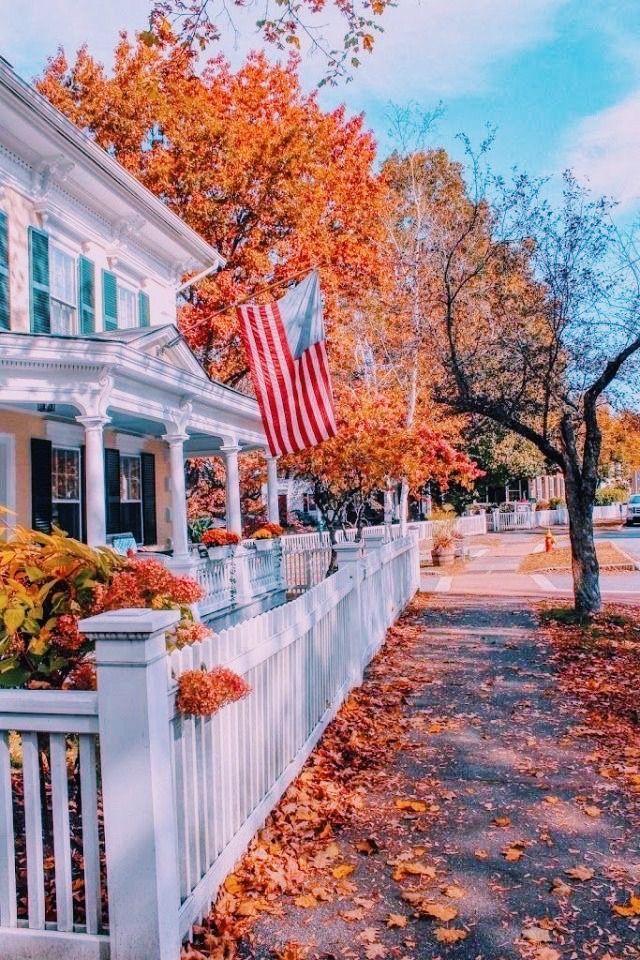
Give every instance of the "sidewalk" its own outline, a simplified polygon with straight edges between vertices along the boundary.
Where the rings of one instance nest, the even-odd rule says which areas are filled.
[[[213,918],[212,937],[203,932],[196,946],[208,956],[252,958],[287,960],[434,960],[451,957],[463,960],[584,960],[639,960],[640,919],[617,916],[612,905],[625,903],[640,884],[639,807],[588,759],[597,744],[597,732],[587,728],[583,706],[558,693],[547,647],[528,608],[506,601],[422,597],[396,629],[356,695],[358,711],[350,700],[326,735],[298,782],[291,787],[253,850],[230,879]],[[385,754],[376,758],[377,731],[384,730]],[[227,939],[241,930],[240,942]],[[370,753],[368,768],[359,762]]]
[[[471,558],[465,565],[464,570],[448,575],[446,568],[423,570],[421,589],[428,593],[450,593],[460,596],[556,597],[560,598],[572,596],[572,579],[570,573],[531,574],[517,572],[524,557],[536,549],[542,549],[544,535],[539,531],[515,531],[501,534],[491,534],[482,538],[482,545],[477,546],[470,537]],[[604,597],[619,602],[640,602],[640,572],[601,573],[601,587]],[[628,534],[621,530],[604,530],[597,533],[598,539],[610,539],[624,550],[633,550],[635,560],[640,560],[640,553],[632,541],[627,541]],[[554,531],[559,544],[569,540],[567,531]]]

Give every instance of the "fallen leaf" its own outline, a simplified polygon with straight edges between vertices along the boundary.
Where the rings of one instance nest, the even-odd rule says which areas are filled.
[[[531,926],[523,929],[522,936],[526,940],[535,943],[547,943],[551,941],[551,934],[548,930],[538,926]]]
[[[252,917],[258,913],[256,906],[255,901],[251,900],[244,900],[239,903],[235,909],[235,913],[239,916],[244,917]]]
[[[572,889],[560,876],[553,879],[551,886],[551,892],[558,896],[565,897],[571,895]]]
[[[314,908],[318,906],[318,901],[314,895],[310,894],[303,894],[295,898],[294,902],[296,906],[303,908],[308,909]]]
[[[465,890],[459,886],[453,884],[447,886],[442,889],[442,893],[447,897],[453,899],[462,899],[465,895]]]
[[[510,845],[502,850],[502,854],[506,860],[512,862],[518,861],[524,856],[524,844],[521,842],[517,842]]]
[[[387,950],[381,943],[373,943],[365,947],[365,954],[368,960],[379,960],[387,955]]]
[[[536,960],[560,960],[561,954],[556,950],[552,948],[548,947],[541,947],[536,954]]]
[[[640,895],[631,894],[628,903],[624,905],[615,904],[613,907],[613,911],[618,915],[624,917],[633,917],[640,916]]]
[[[423,894],[418,891],[412,890],[403,891],[401,895],[402,899],[413,906],[417,906],[419,904],[423,901]]]
[[[395,806],[401,810],[408,810],[420,813],[426,812],[428,808],[427,804],[423,801],[415,799],[403,799],[399,798],[395,800]]]
[[[400,882],[406,875],[419,876],[427,876],[433,879],[436,875],[436,869],[419,861],[414,862],[400,863],[393,872],[393,879]]]
[[[351,875],[355,870],[355,865],[351,864],[344,863],[334,868],[333,868],[331,872],[336,879],[343,879]]]
[[[322,868],[326,866],[340,855],[340,849],[337,843],[333,842],[325,848],[317,853],[313,860],[314,865],[319,868]]]
[[[588,816],[592,818],[596,818],[600,817],[602,812],[601,809],[594,805],[588,805],[583,808],[583,812]]]
[[[458,911],[451,906],[444,904],[440,904],[433,902],[424,901],[417,906],[420,914],[443,922],[447,922],[454,919],[458,915]]]
[[[396,928],[402,928],[406,927],[408,923],[408,919],[406,916],[399,914],[395,914],[391,913],[393,914],[389,914],[386,920],[386,926],[391,929]]]
[[[375,943],[378,939],[378,932],[376,928],[372,927],[367,927],[362,930],[358,935],[358,940],[365,943]]]
[[[370,856],[379,852],[379,847],[374,838],[366,838],[357,842],[355,845],[356,850],[363,855]]]
[[[505,816],[497,817],[492,820],[491,824],[497,827],[505,828],[511,825],[511,821],[509,817]]]
[[[546,795],[543,799],[544,802],[551,805],[555,805],[561,802],[559,797],[552,795]]]
[[[339,915],[347,922],[357,922],[363,919],[365,915],[365,909],[360,908],[347,911],[340,911]]]
[[[243,890],[242,885],[235,874],[230,874],[226,879],[224,883],[225,890],[230,893],[234,895],[240,894]]]
[[[461,929],[451,928],[439,927],[434,929],[435,936],[438,941],[444,943],[453,943],[467,939],[467,932]]]
[[[292,941],[285,944],[284,947],[274,953],[275,960],[304,960],[308,953],[309,947],[301,944],[295,941]]]
[[[480,860],[488,859],[489,855],[488,851],[484,849],[476,849],[474,852],[475,857]]]
[[[587,881],[593,878],[595,874],[594,869],[579,865],[568,869],[564,872],[573,879],[580,881]]]

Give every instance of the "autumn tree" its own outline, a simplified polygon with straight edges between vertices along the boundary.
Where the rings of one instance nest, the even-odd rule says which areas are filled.
[[[610,476],[611,472],[618,473],[622,479],[628,479],[633,472],[640,470],[640,413],[629,409],[623,409],[617,412],[608,406],[603,406],[598,412],[598,421],[602,435],[602,444],[600,473],[603,478]]]
[[[184,219],[227,258],[225,267],[190,290],[180,318],[182,331],[214,377],[235,385],[242,382],[247,370],[233,304],[251,297],[267,301],[283,293],[283,285],[317,267],[321,278],[332,358],[339,364],[343,347],[341,336],[345,316],[377,281],[383,233],[377,212],[383,194],[374,168],[375,143],[360,117],[347,117],[343,108],[323,112],[315,95],[301,91],[295,57],[283,65],[270,65],[263,55],[252,55],[236,72],[221,58],[210,61],[203,71],[197,71],[194,55],[169,34],[155,46],[123,36],[116,50],[112,72],[107,72],[83,47],[70,65],[62,52],[50,61],[38,84],[40,91]]]
[[[433,325],[430,358],[439,371],[433,397],[454,412],[483,417],[517,434],[537,447],[549,467],[563,471],[569,516],[576,610],[587,615],[598,610],[601,602],[592,518],[602,443],[597,408],[615,388],[630,390],[637,375],[639,283],[636,257],[629,252],[633,240],[623,239],[610,220],[610,204],[592,197],[567,173],[560,202],[554,206],[541,197],[541,185],[521,175],[508,184],[491,176],[479,157],[469,153],[470,186],[461,204],[438,205],[422,248],[423,269],[430,279],[429,294]]]
[[[423,411],[410,428],[406,426],[402,398],[388,391],[381,391],[370,385],[360,384],[357,389],[343,388],[338,397],[338,435],[321,444],[285,459],[283,466],[310,486],[315,502],[332,537],[338,529],[355,524],[360,529],[366,508],[376,502],[386,486],[404,476],[411,491],[417,492],[427,480],[436,480],[444,490],[453,479],[462,484],[471,484],[477,475],[476,464],[455,448],[456,431],[452,427],[449,440],[446,429]]]
[[[396,0],[275,0],[259,3],[255,0],[234,0],[213,9],[212,0],[154,0],[151,7],[150,29],[143,34],[144,41],[151,46],[162,41],[169,31],[174,32],[185,49],[203,50],[231,34],[236,39],[240,31],[235,14],[239,8],[254,11],[258,15],[255,24],[263,40],[280,50],[301,48],[302,42],[323,59],[326,69],[320,84],[337,82],[338,78],[349,77],[350,70],[359,66],[362,54],[373,49],[376,34],[382,30],[380,19],[387,8],[395,5]],[[341,44],[336,47],[326,35],[327,14],[336,13],[341,27]]]
[[[219,457],[197,457],[186,460],[187,502],[188,517],[191,521],[206,517],[224,519],[226,514],[225,475],[224,460]],[[241,453],[239,460],[240,492],[241,512],[244,524],[249,528],[266,518],[266,506],[263,499],[263,486],[266,481],[266,461],[263,453],[259,451],[250,451]]]

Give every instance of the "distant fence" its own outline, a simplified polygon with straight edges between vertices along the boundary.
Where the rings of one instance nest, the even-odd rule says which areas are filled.
[[[567,508],[560,508],[553,510],[542,510],[520,509],[516,508],[512,511],[504,511],[496,510],[491,513],[491,528],[496,532],[517,529],[529,529],[544,528],[559,525],[567,525],[569,521]],[[593,512],[594,523],[621,522],[626,516],[624,504],[612,504],[614,505],[595,506]]]
[[[388,543],[342,544],[337,547],[339,570],[294,601],[222,631],[209,640],[166,654],[165,631],[177,621],[177,611],[124,610],[84,620],[82,630],[96,641],[98,692],[0,690],[0,958],[7,960],[41,957],[50,960],[178,960],[180,943],[207,912],[217,889],[304,762],[351,688],[361,682],[363,669],[382,644],[387,630],[419,586],[419,555],[415,533]],[[246,677],[252,694],[211,717],[188,717],[175,713],[176,678],[182,671],[221,664]]]

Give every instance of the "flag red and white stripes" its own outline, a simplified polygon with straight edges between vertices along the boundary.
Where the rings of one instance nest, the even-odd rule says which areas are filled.
[[[336,434],[336,427],[329,369],[322,318],[322,306],[317,275],[313,273],[307,279],[287,293],[280,301],[266,305],[244,305],[237,308],[242,336],[270,450],[275,456],[307,449]]]

